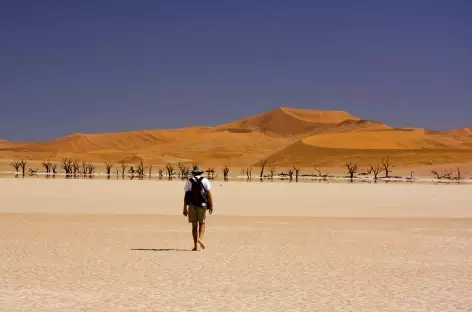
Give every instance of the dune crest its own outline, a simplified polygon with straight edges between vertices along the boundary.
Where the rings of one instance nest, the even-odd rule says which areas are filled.
[[[394,128],[379,121],[365,120],[343,111],[314,110],[285,107],[279,107],[269,111],[217,126],[198,126],[174,129],[160,129],[90,134],[76,133],[44,142],[11,142],[0,139],[0,159],[10,159],[17,156],[25,156],[31,160],[60,159],[67,157],[73,157],[80,160],[99,162],[103,161],[137,163],[141,161],[158,165],[181,162],[196,162],[214,167],[223,165],[238,166],[247,166],[255,163],[262,159],[270,159],[273,163],[305,166],[311,166],[315,163],[321,163],[327,166],[341,164],[354,157],[360,161],[376,159],[390,155],[397,157],[399,162],[414,163],[420,161],[431,162],[429,158],[434,158],[437,163],[444,163],[470,161],[472,157],[472,128],[455,129],[448,131],[434,131],[414,127]]]

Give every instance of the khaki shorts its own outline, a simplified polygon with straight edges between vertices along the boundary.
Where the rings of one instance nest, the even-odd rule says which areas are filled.
[[[188,218],[189,222],[193,223],[197,222],[201,224],[205,223],[206,215],[207,208],[202,207],[198,207],[191,205],[189,205],[188,212]]]

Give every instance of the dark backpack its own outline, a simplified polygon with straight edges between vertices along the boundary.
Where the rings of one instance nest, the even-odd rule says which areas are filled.
[[[204,177],[199,177],[198,179],[194,178],[189,179],[189,180],[192,184],[191,189],[190,191],[186,193],[186,203],[189,204],[200,207],[205,206],[201,204],[205,204],[206,207],[208,207],[208,197],[207,192],[204,187],[202,182],[203,178]]]

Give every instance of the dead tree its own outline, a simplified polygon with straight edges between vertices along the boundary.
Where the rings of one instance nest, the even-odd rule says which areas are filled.
[[[58,164],[51,164],[51,170],[54,176],[57,174],[57,169],[56,171],[57,165]]]
[[[461,172],[459,168],[457,168],[457,172],[456,177],[453,178],[458,181],[462,180],[462,177]]]
[[[132,174],[131,175],[131,177],[134,177],[134,175],[136,171],[133,166],[130,166],[129,171],[128,169],[128,173]]]
[[[440,174],[435,170],[431,170],[431,172],[438,180],[445,179],[451,179],[452,177],[452,172],[450,171],[446,171],[442,174]]]
[[[37,175],[37,174],[39,170],[40,169],[33,170],[31,167],[29,170],[28,168],[28,172],[27,170],[29,176]]]
[[[87,163],[83,161],[82,161],[81,165],[82,169],[82,173],[84,177],[87,175],[88,169],[88,163]]]
[[[126,162],[122,161],[120,162],[121,168],[122,178],[124,178],[125,172],[126,169],[128,165],[124,163]]]
[[[294,170],[293,169],[289,169],[288,172],[289,180],[292,181],[293,179]]]
[[[144,172],[146,168],[144,165],[142,159],[139,164],[138,163],[136,171],[137,173],[139,178],[143,178],[144,176]]]
[[[17,174],[18,174],[19,168],[21,167],[20,165],[20,161],[18,160],[14,160],[11,164],[11,166],[15,169]]]
[[[248,167],[250,168],[246,168],[245,171],[244,171],[247,178],[249,181],[252,177],[252,167]]]
[[[327,172],[326,174],[324,174],[318,169],[316,169],[314,170],[318,173],[318,177],[321,177],[326,180],[328,176]]]
[[[106,173],[108,177],[111,175],[111,170],[113,166],[111,163],[105,162]]]
[[[152,166],[153,168],[152,164],[150,165],[149,165],[148,169],[148,173],[149,179],[151,179],[152,173]]]
[[[47,162],[44,161],[43,160],[42,165],[46,171],[46,172],[48,175],[51,171],[51,166],[52,166],[51,162],[47,161]]]
[[[168,177],[168,179],[172,179],[174,172],[174,165],[170,163],[167,163],[166,165],[166,169]]]
[[[63,160],[62,158],[61,165],[60,163],[62,169],[65,171],[66,177],[71,175],[73,169],[72,168],[73,163],[72,159],[68,158],[64,158]]]
[[[268,160],[266,159],[264,160],[259,161],[258,165],[260,168],[261,169],[260,174],[260,178],[263,178],[264,170],[266,166]]]
[[[294,172],[295,174],[295,178],[298,183],[299,172],[300,174],[300,168],[293,167]]]
[[[22,158],[19,163],[22,170],[22,176],[24,177],[25,175],[27,163],[27,161]]]
[[[74,159],[73,161],[72,159],[72,168],[74,176],[75,176],[79,173],[80,173],[79,171],[80,167],[78,161]]]
[[[274,178],[276,168],[273,166],[271,166],[269,170],[270,175],[270,179],[273,180],[273,176]]]
[[[346,169],[347,167],[350,178],[351,182],[353,180],[354,176],[357,172],[358,171],[358,167],[357,165],[352,163],[353,162],[348,162],[350,163],[346,164]]]
[[[391,161],[389,157],[388,157],[382,160],[382,168],[384,172],[385,170],[385,178],[389,178],[389,174],[392,172],[391,169],[392,167],[393,169],[394,165]]]
[[[179,169],[179,173],[180,177],[182,180],[188,178],[190,172],[190,168],[179,162],[178,165]]]
[[[96,166],[91,163],[89,163],[88,168],[88,172],[89,176],[92,176],[95,172]]]
[[[374,180],[377,180],[378,179],[378,175],[382,169],[380,165],[378,163],[375,167],[369,164],[370,172],[371,173],[374,175]]]
[[[228,180],[229,171],[229,167],[225,165],[222,170],[223,172],[225,182],[226,181]]]
[[[214,172],[215,172],[214,168],[209,168],[205,171],[207,174],[207,179],[214,179]]]
[[[159,168],[158,171],[159,179],[162,179],[163,175],[163,171],[165,171],[161,168]]]

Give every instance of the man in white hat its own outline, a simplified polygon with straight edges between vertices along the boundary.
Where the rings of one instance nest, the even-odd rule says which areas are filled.
[[[206,178],[202,176],[203,172],[198,166],[194,166],[192,172],[192,176],[186,183],[184,187],[185,195],[184,200],[183,215],[187,217],[189,222],[192,223],[192,232],[194,243],[194,251],[198,250],[197,246],[200,245],[201,249],[205,249],[204,239],[206,213],[207,209],[211,215],[213,211],[213,204],[210,181]]]

